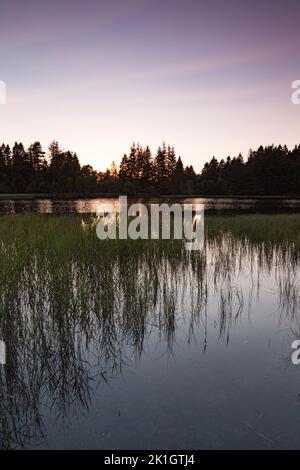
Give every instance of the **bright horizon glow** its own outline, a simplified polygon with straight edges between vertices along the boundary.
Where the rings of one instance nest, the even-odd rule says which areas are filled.
[[[236,0],[203,2],[188,0],[170,0],[149,2],[145,0],[81,1],[62,0],[47,4],[34,0],[26,2],[2,0],[0,24],[0,79],[7,84],[7,104],[0,107],[0,140],[11,145],[16,141],[22,141],[26,147],[36,140],[40,141],[46,151],[52,140],[57,140],[63,148],[77,152],[81,164],[90,164],[97,170],[105,170],[114,160],[118,165],[123,154],[128,152],[133,141],[150,146],[153,153],[163,141],[174,146],[186,165],[192,164],[197,172],[213,156],[219,159],[242,154],[246,157],[250,148],[256,148],[260,145],[281,144],[291,147],[299,143],[300,107],[291,104],[291,82],[300,78],[297,58],[300,42],[298,27],[300,6],[298,1],[255,1],[248,5]]]

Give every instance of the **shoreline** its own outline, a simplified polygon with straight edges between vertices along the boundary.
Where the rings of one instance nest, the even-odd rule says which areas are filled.
[[[143,194],[139,194],[131,195],[127,195],[128,199],[158,199],[156,198],[165,199],[192,199],[196,198],[203,199],[210,199],[219,200],[226,199],[247,200],[251,199],[258,200],[300,200],[300,195],[203,195],[193,194],[187,195],[171,194],[155,195]],[[114,194],[110,193],[106,194],[102,194],[84,195],[67,193],[59,194],[53,194],[49,193],[41,194],[0,194],[0,201],[30,200],[85,200],[105,198],[110,199],[118,198],[121,194]]]

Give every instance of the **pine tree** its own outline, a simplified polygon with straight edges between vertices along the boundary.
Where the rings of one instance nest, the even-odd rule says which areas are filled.
[[[6,148],[4,144],[2,144],[0,148],[0,171],[3,173],[6,169],[7,168],[6,166],[5,149]]]
[[[162,182],[168,177],[167,168],[167,151],[165,143],[163,143],[162,147],[158,147],[157,153],[155,157],[154,163],[154,167],[155,171],[154,178],[155,182],[158,183]]]
[[[119,174],[119,178],[124,180],[125,179],[129,178],[129,159],[127,155],[125,154],[124,154],[121,161],[120,165]]]
[[[22,143],[19,143],[15,142],[12,153],[12,165],[15,170],[18,171],[24,170],[24,169],[28,163],[28,156],[26,152]]]
[[[180,155],[176,163],[176,166],[174,174],[177,178],[181,178],[182,177],[184,173],[184,169],[182,161]]]
[[[115,162],[113,161],[110,168],[110,176],[115,180],[117,180],[118,176],[118,172]]]
[[[143,150],[142,154],[141,171],[141,179],[144,183],[148,184],[151,181],[153,165],[151,152],[149,147],[148,146]]]
[[[52,173],[56,173],[61,170],[63,161],[63,151],[61,150],[57,141],[52,141],[49,147],[50,168],[50,169]]]
[[[40,142],[36,142],[30,146],[28,150],[28,155],[30,168],[34,171],[38,171],[44,169],[47,165],[47,163],[45,159],[45,152],[43,152]]]
[[[135,149],[135,155],[134,172],[133,170],[134,178],[135,178],[139,180],[142,178],[143,166],[143,149],[140,145],[139,143],[138,143]]]
[[[5,164],[7,168],[11,167],[12,165],[12,153],[9,145],[6,145],[5,148],[4,152],[5,158]]]
[[[172,177],[173,174],[176,168],[176,156],[174,147],[168,146],[166,158],[166,169],[168,178]]]
[[[131,146],[129,155],[128,160],[128,175],[129,179],[136,179],[137,175],[136,166],[136,146],[134,142],[132,146]]]

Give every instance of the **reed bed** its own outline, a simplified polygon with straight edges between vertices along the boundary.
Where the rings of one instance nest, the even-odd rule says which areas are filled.
[[[187,342],[200,335],[204,353],[209,346],[207,339],[207,322],[211,314],[209,301],[213,296],[217,310],[217,341],[230,342],[230,331],[251,303],[251,298],[259,287],[260,276],[275,275],[276,283],[274,294],[278,297],[278,315],[296,316],[299,311],[299,288],[300,216],[291,214],[277,215],[245,215],[221,217],[207,216],[204,251],[187,252],[181,240],[100,240],[96,237],[95,220],[87,216],[58,216],[35,214],[1,216],[0,228],[0,338],[5,341],[7,349],[7,364],[0,373],[0,447],[22,447],[43,433],[43,419],[40,404],[53,408],[57,417],[65,418],[69,412],[90,407],[92,387],[122,373],[133,354],[138,359],[142,353],[146,339],[154,337],[162,344],[166,352],[171,352],[178,328],[186,331]],[[246,271],[250,291],[245,293],[240,278]]]

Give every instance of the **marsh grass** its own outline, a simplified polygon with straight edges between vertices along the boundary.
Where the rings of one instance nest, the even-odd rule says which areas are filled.
[[[221,233],[225,233],[229,232],[239,239],[246,239],[254,243],[272,244],[270,246],[279,245],[281,248],[292,243],[296,252],[300,251],[300,213],[274,214],[259,214],[244,214],[224,216],[207,216],[205,220],[209,236],[216,236]]]
[[[275,272],[277,285],[273,295],[277,295],[280,314],[296,315],[298,306],[299,242],[300,215],[248,215],[220,217],[206,217],[206,233],[204,250],[200,252],[187,252],[181,240],[99,240],[96,236],[94,220],[90,217],[25,214],[2,216],[0,220],[0,337],[5,341],[7,349],[7,364],[0,373],[0,442],[2,447],[23,447],[43,433],[43,421],[41,404],[54,410],[56,418],[65,419],[68,413],[76,413],[89,407],[93,388],[120,374],[129,365],[131,356],[140,357],[146,340],[154,336],[163,346],[167,353],[172,353],[177,329],[187,324],[187,341],[196,340],[200,332],[203,351],[210,347],[207,337],[207,324],[209,317],[208,301],[210,297],[217,298],[217,341],[230,342],[230,330],[241,317],[247,300],[250,311],[252,293],[259,291],[260,276]],[[246,272],[251,295],[245,292],[239,282],[240,276]]]

